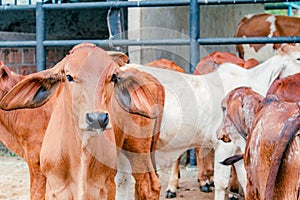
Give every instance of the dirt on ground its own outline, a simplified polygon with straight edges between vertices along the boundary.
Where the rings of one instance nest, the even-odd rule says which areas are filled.
[[[29,176],[27,164],[23,160],[16,156],[15,157],[7,156],[0,156],[0,200],[29,200]],[[177,197],[172,200],[194,200],[198,199],[205,200],[213,200],[213,193],[202,193],[199,189],[197,178],[197,168],[187,168],[183,166],[181,168],[181,172],[180,187],[177,192]],[[161,194],[161,199],[165,199],[165,192],[170,174],[170,170],[166,169],[164,173],[160,173],[160,179],[162,187]]]

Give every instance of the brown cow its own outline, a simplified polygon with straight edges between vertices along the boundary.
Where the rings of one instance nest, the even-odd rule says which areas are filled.
[[[262,107],[261,103],[264,97],[247,87],[240,87],[233,90],[227,94],[222,103],[224,114],[223,122],[218,132],[218,138],[226,142],[234,141],[238,143],[237,145],[244,149],[245,144],[245,140],[251,128],[252,123],[255,115]],[[290,102],[299,102],[300,100],[299,94],[300,82],[300,72],[280,79],[276,79],[271,85],[267,92],[267,96],[274,95],[273,98],[281,101]],[[244,139],[240,138],[243,137]]]
[[[162,59],[153,61],[146,64],[144,65],[147,66],[151,66],[155,67],[168,69],[180,72],[184,72],[184,69],[183,69],[174,62],[164,58]]]
[[[284,112],[284,103],[276,103],[272,102],[273,101],[278,101],[278,99],[283,101],[298,102],[300,98],[296,95],[299,93],[297,87],[299,78],[299,74],[295,74],[281,79],[275,80],[271,86],[268,92],[269,95],[264,104],[262,103],[263,97],[260,95],[254,92],[249,88],[244,87],[238,88],[234,90],[227,95],[223,101],[223,106],[225,113],[222,126],[220,128],[218,137],[224,141],[227,142],[231,140],[243,149],[245,145],[245,140],[248,134],[252,129],[255,124],[254,120],[261,111],[264,105],[268,105],[270,101],[274,104],[279,104],[275,106],[273,106],[275,111],[277,106],[279,111],[282,106],[282,110],[277,112]],[[275,113],[267,115],[273,116],[273,114],[281,120],[285,118],[283,117],[280,118],[280,114],[273,112]],[[248,199],[254,199],[259,197],[250,196]],[[248,196],[254,192],[252,191],[251,193],[247,192]],[[274,183],[274,179],[269,181]],[[268,191],[273,191],[273,189],[268,189]],[[275,93],[278,97],[274,96]],[[242,139],[240,135],[242,135]]]
[[[35,200],[39,200],[44,199],[46,179],[40,169],[40,151],[44,135],[52,110],[52,100],[45,105],[36,109],[28,109],[9,111],[0,110],[0,139],[8,148],[26,161],[29,169],[30,177],[30,199]],[[24,79],[24,76],[17,74],[13,72],[0,61],[0,70],[1,74],[0,83],[0,99],[17,83]]]
[[[246,191],[246,200],[261,199],[283,199],[299,199],[299,181],[300,165],[299,161],[300,157],[299,151],[300,147],[299,135],[300,119],[299,103],[277,102],[267,102],[263,107],[256,119],[255,125],[252,130],[247,141],[244,157],[244,161],[248,179]]]
[[[249,69],[254,67],[258,65],[259,63],[258,61],[252,58],[246,61],[229,52],[222,52],[216,51],[206,56],[200,60],[197,64],[193,74],[197,75],[201,75],[209,73],[215,71],[217,67],[221,64],[226,63],[232,63],[244,68]]]
[[[51,100],[41,107],[34,109],[27,109],[8,111],[0,110],[0,139],[6,147],[25,160],[28,166],[30,175],[30,199],[35,200],[40,200],[45,198],[46,184],[46,179],[40,169],[40,152],[43,139],[53,108],[53,104],[56,99],[56,94],[51,99]],[[0,99],[16,84],[26,77],[13,72],[0,61]],[[108,52],[111,57],[121,66],[128,60],[124,54],[113,52]]]
[[[47,198],[67,199],[71,198],[82,199],[115,199],[115,188],[114,177],[116,173],[116,160],[117,152],[122,147],[131,162],[134,176],[136,180],[136,199],[158,199],[160,187],[150,156],[150,151],[155,148],[155,140],[158,136],[164,99],[164,91],[152,76],[132,70],[121,72],[118,66],[106,52],[91,44],[82,44],[74,47],[68,56],[51,69],[29,75],[12,89],[0,102],[3,109],[14,109],[27,107],[32,108],[41,106],[53,95],[59,86],[58,95],[50,121],[46,131],[41,153],[41,168],[47,179]]]
[[[267,93],[267,95],[272,94],[276,95],[279,100],[282,100],[288,102],[299,102],[300,100],[300,73],[296,73],[298,74],[291,75],[287,77],[275,80],[270,87]]]
[[[300,18],[296,17],[286,16],[273,15],[269,14],[257,14],[253,15],[248,15],[243,18],[240,22],[237,28],[236,33],[236,37],[267,37],[290,36],[300,36],[300,29],[299,25],[300,21]],[[274,55],[279,51],[283,44],[276,43],[278,44],[237,44],[237,50],[240,57],[246,60],[252,58],[254,58],[260,62],[262,62]]]

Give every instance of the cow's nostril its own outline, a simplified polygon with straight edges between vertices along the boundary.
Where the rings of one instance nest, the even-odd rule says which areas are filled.
[[[105,128],[108,124],[109,120],[109,117],[107,113],[103,113],[105,114],[101,114],[100,113],[99,118],[98,120],[101,128]]]
[[[86,116],[86,121],[90,128],[95,129],[105,129],[109,122],[109,115],[106,113],[87,113]]]

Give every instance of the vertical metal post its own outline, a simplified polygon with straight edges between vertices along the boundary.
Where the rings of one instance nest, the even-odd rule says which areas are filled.
[[[288,16],[292,16],[292,5],[291,4],[293,3],[289,3],[288,6]]]
[[[199,5],[197,0],[190,0],[190,73],[193,73],[195,69],[196,65],[199,60],[200,55],[200,49],[197,40],[199,37],[200,25],[199,18],[200,20],[199,11]],[[195,149],[191,149],[188,153],[190,154],[190,166],[196,166],[196,154]]]
[[[109,32],[110,34],[109,39],[126,39],[125,26],[124,12],[124,8],[110,8],[108,11],[107,21],[108,25]],[[123,52],[128,52],[128,48],[126,47],[119,48],[116,49],[119,50]],[[109,1],[117,1],[115,2],[122,1],[123,0],[106,0]]]
[[[195,69],[196,65],[199,60],[200,55],[200,49],[197,40],[199,37],[200,25],[199,18],[200,20],[199,11],[199,5],[197,0],[190,0],[190,73],[194,73],[193,72]]]
[[[43,44],[43,42],[45,39],[45,13],[42,7],[43,4],[41,2],[37,2],[36,5],[36,57],[37,71],[41,71],[46,69],[46,58],[45,60],[46,53],[45,48]]]

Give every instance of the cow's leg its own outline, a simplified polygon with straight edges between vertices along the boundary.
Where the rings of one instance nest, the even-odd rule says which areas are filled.
[[[216,145],[215,151],[214,172],[215,193],[215,200],[221,200],[225,198],[225,192],[227,187],[228,187],[230,176],[230,172],[231,170],[230,166],[225,166],[221,164],[220,163],[220,162],[229,157],[233,155],[236,151],[237,147],[232,143],[225,143],[221,141],[218,141]]]
[[[229,191],[228,200],[233,200],[238,199],[239,191],[239,185],[238,178],[236,172],[235,166],[233,165],[232,164],[231,171],[231,176],[228,188],[229,188]]]
[[[173,162],[172,166],[171,173],[168,185],[166,192],[166,198],[172,198],[176,197],[176,189],[177,189],[179,185],[180,171],[180,161],[181,157],[180,157],[174,162]]]
[[[243,190],[244,196],[246,193],[247,177],[245,168],[244,164],[244,160],[239,160],[241,161],[236,162],[234,165],[236,169],[236,173],[237,175],[238,181],[240,184]]]
[[[130,193],[131,180],[131,176],[132,172],[130,164],[126,156],[125,156],[121,153],[120,153],[117,160],[118,171],[116,176],[115,179],[117,189],[116,190],[116,200],[127,200],[131,198],[129,197],[134,195]]]
[[[37,160],[29,160],[27,161],[30,175],[30,199],[33,200],[41,200],[45,199],[46,185],[46,177],[42,174],[39,163],[39,158],[35,159]],[[35,154],[34,157],[33,156],[30,158],[33,158],[37,156]]]
[[[196,148],[196,152],[198,171],[198,179],[200,187],[200,190],[203,192],[212,192],[212,187],[214,186],[213,179],[214,167],[213,169],[214,157],[214,153],[213,149],[209,148],[202,148],[198,147]]]
[[[160,187],[160,182],[154,168],[151,158],[150,150],[151,142],[151,138],[142,138],[136,139],[129,136],[124,142],[123,151],[129,160],[132,170],[132,174],[135,180],[135,199],[138,200],[146,199],[149,200],[155,200],[159,199],[161,186]]]

